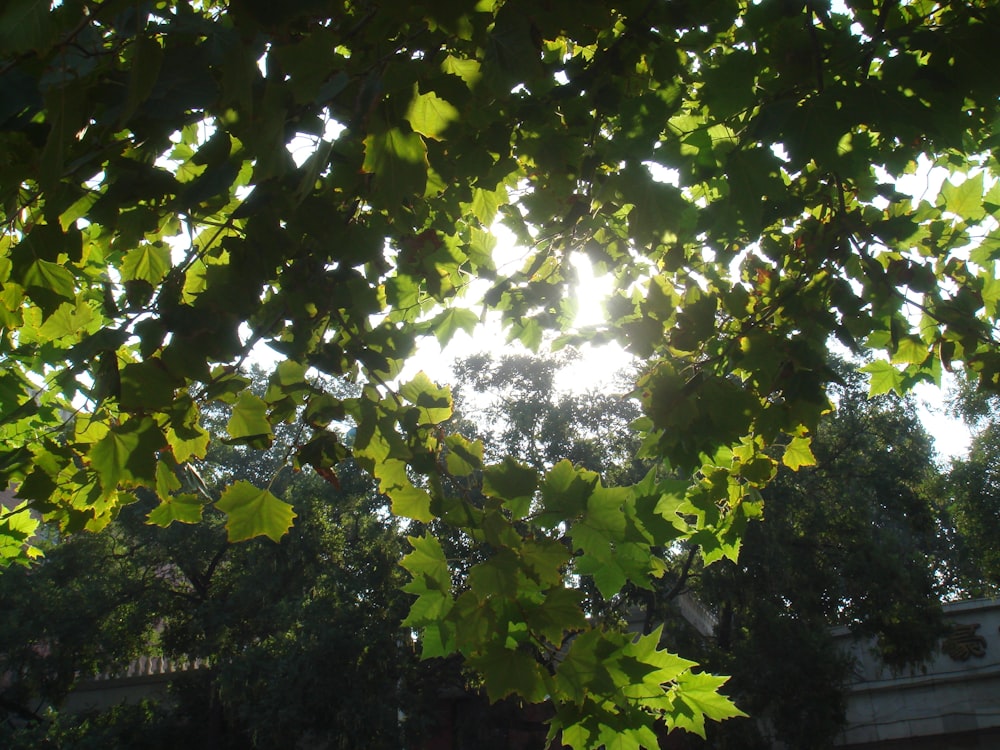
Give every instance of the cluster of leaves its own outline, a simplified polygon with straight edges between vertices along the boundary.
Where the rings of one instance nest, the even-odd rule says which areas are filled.
[[[1000,379],[994,216],[1000,208],[994,155],[1000,83],[994,75],[996,3],[852,0],[836,10],[821,2],[710,2],[462,0],[435,2],[65,0],[57,5],[15,0],[0,9],[0,200],[4,206],[0,290],[0,480],[15,484],[22,504],[0,515],[0,550],[6,560],[29,560],[37,513],[68,531],[99,529],[143,486],[157,491],[156,522],[197,520],[205,502],[176,478],[216,440],[256,448],[271,444],[275,426],[301,413],[302,438],[287,460],[334,478],[336,465],[349,454],[376,479],[398,516],[442,523],[489,547],[466,592],[453,592],[449,562],[432,536],[418,536],[407,562],[426,654],[457,651],[484,670],[494,695],[550,696],[565,709],[556,723],[576,747],[597,746],[613,734],[626,746],[649,743],[650,716],[699,731],[703,714],[719,719],[733,708],[702,708],[710,679],[664,666],[681,662],[588,625],[565,567],[571,555],[607,595],[622,586],[651,587],[663,564],[657,551],[675,539],[700,546],[706,561],[736,558],[746,521],[760,514],[759,490],[781,466],[810,465],[809,443],[834,376],[825,364],[830,339],[886,355],[868,366],[874,393],[904,390],[960,362],[990,387]],[[616,340],[647,363],[637,385],[643,455],[659,468],[635,484],[613,487],[567,461],[540,468],[490,458],[480,443],[438,429],[452,413],[451,393],[422,377],[391,385],[422,335],[445,342],[479,318],[454,303],[477,278],[490,284],[483,304],[501,312],[512,336],[527,344]],[[237,480],[216,501],[233,540],[286,534],[297,512],[267,487]],[[575,332],[566,295],[574,251],[616,279],[606,326]],[[580,628],[576,643],[623,666],[607,673],[551,674],[534,659]],[[264,396],[248,393],[238,367],[258,343],[282,356]],[[529,249],[522,269],[498,278],[491,254],[498,219]],[[914,200],[896,185],[923,162],[956,172],[937,195]],[[482,470],[487,501],[479,506],[444,492],[448,479]],[[338,397],[309,380],[314,370],[363,383],[357,396]],[[233,404],[233,415],[222,431],[205,430],[203,409],[215,402]],[[357,426],[350,449],[329,426],[343,419]]]
[[[102,533],[80,535],[52,549],[40,570],[0,574],[0,596],[11,605],[5,610],[0,662],[21,677],[0,695],[0,702],[30,714],[29,694],[57,704],[73,677],[99,666],[101,670],[151,646],[151,625],[159,626],[153,641],[173,655],[198,654],[214,665],[214,671],[176,680],[168,713],[128,712],[81,722],[42,723],[9,737],[9,743],[51,740],[72,748],[127,733],[136,722],[166,738],[156,746],[174,746],[185,727],[208,727],[182,743],[262,747],[304,736],[395,747],[398,707],[406,714],[402,729],[410,739],[431,730],[447,702],[460,700],[470,726],[453,728],[481,747],[490,744],[484,733],[519,725],[543,735],[522,709],[484,710],[452,662],[401,664],[397,627],[406,605],[394,592],[400,574],[393,562],[404,553],[401,532],[375,509],[381,501],[355,469],[342,466],[339,491],[307,473],[282,473],[272,489],[293,500],[301,515],[283,543],[231,547],[218,520],[202,525],[151,529],[141,518],[156,500],[128,508]],[[644,625],[646,644],[660,639],[733,676],[730,688],[739,704],[764,722],[729,722],[708,732],[712,747],[769,747],[766,731],[791,747],[815,748],[834,738],[844,718],[844,692],[851,666],[831,638],[830,625],[847,625],[860,637],[876,636],[884,663],[900,667],[924,659],[940,631],[938,599],[979,583],[979,577],[955,579],[965,558],[941,519],[933,453],[909,403],[890,396],[866,400],[861,382],[845,373],[850,386],[836,389],[837,410],[823,420],[815,438],[818,465],[795,472],[784,469],[764,491],[768,521],[747,528],[739,562],[704,567],[687,546],[663,551],[664,573],[652,591],[637,589],[603,598],[595,575],[577,573],[585,611],[593,618]],[[638,412],[636,403],[619,399],[600,425],[585,407],[610,395],[561,393],[552,386],[562,360],[478,355],[457,363],[457,419],[448,428],[479,437],[541,469],[565,455],[623,477],[639,468],[632,460],[636,439],[625,428]],[[287,425],[277,431],[272,450],[248,452],[237,446],[217,446],[199,469],[211,488],[272,475],[296,432]],[[583,640],[554,659],[565,680],[604,670],[609,680],[628,667],[629,647],[619,654]],[[468,576],[487,556],[480,545],[439,525],[436,529],[459,590],[482,585]],[[711,635],[693,632],[676,607],[676,597],[693,593],[719,621]],[[482,473],[451,480],[447,489],[482,507]],[[209,427],[229,421],[226,410],[210,411]],[[253,372],[257,394],[266,390],[266,377]],[[371,687],[343,693],[342,680]],[[384,699],[372,704],[360,694],[376,690]]]
[[[995,541],[1000,530],[1000,478],[997,474],[1000,427],[1000,405],[995,395],[977,390],[972,382],[960,382],[953,409],[973,430],[971,446],[967,456],[953,462],[944,485],[944,496],[949,500],[950,540],[954,553],[952,566],[948,571],[947,583],[955,594],[967,596],[996,596],[1000,588],[1000,555]]]
[[[791,748],[813,748],[831,745],[845,721],[845,687],[851,680],[852,663],[836,646],[831,626],[846,626],[857,637],[874,642],[882,662],[893,670],[921,663],[933,653],[944,630],[939,603],[947,593],[942,574],[957,556],[944,532],[947,525],[939,491],[941,478],[928,435],[919,423],[912,404],[889,395],[868,401],[856,378],[848,378],[849,387],[837,388],[837,411],[822,423],[814,441],[818,465],[793,473],[784,470],[766,490],[766,521],[748,528],[739,562],[705,568],[690,584],[702,600],[711,604],[719,617],[715,641],[705,658],[717,669],[732,670],[732,688],[742,708],[767,722],[722,728],[720,738],[734,747],[755,746],[746,735],[764,731]]]
[[[423,704],[439,698],[437,688],[423,685],[432,675],[418,669],[409,636],[399,625],[409,603],[400,589],[404,574],[398,565],[405,543],[368,480],[356,470],[345,466],[340,490],[312,474],[298,473],[285,482],[284,493],[298,508],[297,523],[278,545],[263,539],[240,545],[229,544],[221,512],[209,511],[201,524],[158,528],[144,520],[157,501],[149,496],[129,506],[102,532],[77,535],[52,546],[43,563],[33,569],[9,568],[0,575],[3,601],[0,669],[7,677],[0,693],[0,713],[12,720],[0,733],[11,746],[41,746],[42,740],[73,748],[128,741],[116,738],[146,735],[138,747],[252,748],[323,741],[331,747],[398,747],[403,736],[426,734],[434,716]],[[138,709],[73,720],[70,710],[48,716],[39,706],[59,707],[78,681],[98,673],[118,674],[134,656],[159,653],[180,661],[202,660],[203,669],[176,674],[171,685],[171,695],[150,713]],[[230,449],[220,451],[200,467],[214,498],[221,488],[211,477],[250,474],[261,467]],[[419,720],[402,725],[399,711]]]

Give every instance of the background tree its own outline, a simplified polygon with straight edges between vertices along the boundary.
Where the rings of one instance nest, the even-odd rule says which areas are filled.
[[[717,728],[712,747],[771,747],[775,739],[794,749],[832,746],[845,720],[846,690],[852,667],[850,657],[837,649],[831,627],[847,626],[856,638],[874,639],[881,661],[892,670],[916,666],[931,655],[945,629],[939,604],[949,591],[943,574],[957,558],[943,524],[939,473],[931,440],[919,421],[912,402],[891,395],[869,400],[857,376],[850,376],[833,394],[837,409],[823,420],[812,442],[817,464],[794,473],[783,469],[765,491],[765,522],[749,526],[738,562],[695,569],[687,587],[718,616],[714,638],[708,641],[690,634],[688,648],[704,650],[703,661],[716,670],[732,672],[732,688],[741,706],[761,722],[739,722]],[[684,630],[675,613],[673,633]]]
[[[400,589],[405,541],[371,484],[355,467],[342,465],[337,488],[314,473],[277,472],[293,445],[294,428],[284,425],[270,450],[249,454],[230,446],[216,446],[198,466],[203,491],[214,497],[230,482],[271,477],[283,484],[283,494],[295,502],[298,523],[278,544],[261,539],[236,547],[227,541],[223,514],[209,509],[201,524],[150,525],[160,501],[149,493],[122,509],[116,521],[99,533],[79,535],[52,545],[43,564],[31,570],[9,569],[0,574],[0,592],[5,603],[0,640],[0,670],[14,675],[3,696],[9,718],[25,719],[34,713],[39,726],[9,739],[29,747],[43,736],[70,748],[119,739],[145,725],[148,731],[165,729],[157,747],[251,748],[321,741],[330,747],[398,747],[407,735],[421,735],[433,727],[435,690],[422,685],[407,632],[399,627],[408,605]],[[55,725],[37,715],[43,704],[58,706],[74,683],[88,675],[124,668],[130,658],[151,653],[207,662],[210,668],[177,676],[172,687],[172,699],[151,712],[123,709],[77,726],[65,716]],[[253,392],[264,393],[267,376],[254,371]],[[409,729],[400,724],[400,710],[416,719]],[[232,416],[221,408],[208,419],[225,422]]]
[[[968,456],[953,461],[943,490],[949,502],[949,516],[953,526],[952,542],[958,559],[948,581],[956,591],[967,596],[994,596],[1000,587],[1000,553],[997,549],[997,535],[1000,531],[1000,485],[997,470],[1000,447],[1000,423],[997,398],[965,380],[956,392],[953,406],[956,413],[965,419],[974,432]]]
[[[577,569],[613,572],[594,581],[609,600],[627,586],[653,589],[671,542],[690,540],[708,561],[734,559],[775,461],[794,469],[812,463],[809,445],[834,377],[825,367],[830,340],[882,355],[867,366],[873,394],[904,391],[958,364],[995,389],[1000,371],[997,341],[995,129],[1000,97],[994,34],[1000,12],[996,2],[796,2],[496,1],[427,3],[320,0],[149,3],[130,0],[11,1],[0,10],[0,203],[4,211],[0,356],[0,475],[25,503],[0,517],[3,559],[28,561],[36,510],[65,531],[100,529],[139,486],[158,490],[164,519],[201,508],[167,479],[218,440],[264,448],[278,425],[302,407],[303,439],[288,461],[330,475],[349,450],[327,425],[346,416],[358,426],[349,452],[390,500],[394,515],[488,541],[490,556],[469,570],[469,591],[452,590],[449,563],[433,533],[415,537],[405,563],[416,599],[406,622],[421,631],[424,656],[459,654],[483,672],[492,696],[557,702],[553,729],[575,748],[654,743],[657,723],[702,732],[704,719],[734,715],[714,679],[683,660],[593,623],[552,672],[538,661],[580,627],[583,603],[552,542],[565,537]],[[449,390],[425,379],[393,381],[424,335],[445,342],[481,317],[455,303],[484,280],[483,307],[500,313],[511,336],[533,346],[615,340],[645,362],[636,386],[642,453],[663,469],[633,485],[612,487],[566,460],[542,472],[511,460],[482,465],[480,447],[439,430],[453,409]],[[231,540],[287,534],[296,510],[268,487],[237,480],[216,501]],[[605,326],[577,332],[567,294],[577,253],[615,278]],[[281,354],[266,396],[250,394],[238,369],[258,343]],[[511,275],[498,275],[492,255],[498,219],[525,249],[524,264]],[[926,164],[950,172],[939,194],[913,199],[898,184]],[[481,471],[487,504],[480,508],[444,492],[449,474]],[[342,399],[310,383],[312,371],[356,379],[361,394]],[[205,430],[202,410],[217,400],[235,407],[222,435]]]

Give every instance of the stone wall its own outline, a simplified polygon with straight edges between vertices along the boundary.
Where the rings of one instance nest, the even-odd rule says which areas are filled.
[[[946,621],[952,625],[951,633],[941,641],[933,659],[921,669],[895,674],[879,663],[869,643],[853,641],[846,629],[835,632],[856,661],[855,678],[849,690],[847,727],[838,744],[859,749],[877,744],[881,747],[935,748],[962,747],[1000,747],[996,739],[1000,734],[1000,600],[974,600],[946,604],[944,608]],[[917,738],[925,738],[922,744],[915,744]]]

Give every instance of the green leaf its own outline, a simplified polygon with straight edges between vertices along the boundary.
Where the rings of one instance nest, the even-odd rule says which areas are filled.
[[[571,558],[571,554],[566,545],[556,539],[542,539],[535,541],[524,541],[518,553],[525,567],[525,574],[543,585],[557,585],[563,582],[563,570]]]
[[[443,592],[450,592],[452,584],[450,570],[443,550],[437,539],[431,536],[406,537],[413,549],[410,553],[403,557],[400,563],[413,577],[414,581],[404,589],[411,593],[421,593],[429,588],[435,590]]]
[[[605,666],[617,650],[616,646],[608,640],[607,635],[597,630],[587,630],[573,639],[567,655],[556,667],[556,682],[560,693],[577,703],[582,703],[589,693],[615,692],[616,686]]]
[[[415,94],[405,116],[414,131],[426,137],[436,140],[442,140],[443,135],[451,123],[459,119],[459,112],[453,105],[437,96],[434,92],[424,94]]]
[[[3,512],[3,516],[0,520],[0,570],[12,563],[27,565],[33,560],[41,556],[41,551],[31,543],[40,524],[40,519],[28,509],[28,503],[21,503]]]
[[[166,460],[160,460],[157,465],[156,470],[156,493],[161,500],[168,500],[173,492],[181,489],[182,485],[175,472],[175,466]]]
[[[346,413],[343,401],[325,393],[312,396],[307,402],[304,417],[307,424],[315,428],[326,428],[331,422],[345,419]]]
[[[950,179],[944,182],[941,189],[939,204],[947,211],[954,214],[963,220],[977,221],[985,217],[986,213],[983,198],[984,173],[980,172],[972,177],[968,177],[957,186]]]
[[[892,364],[922,364],[929,358],[930,353],[926,344],[918,338],[913,336],[905,336],[900,339],[892,356],[891,361]]]
[[[142,243],[138,247],[127,252],[121,266],[122,278],[126,281],[142,280],[155,286],[163,280],[171,267],[170,248],[164,243]]]
[[[598,477],[595,473],[574,468],[569,461],[564,459],[555,465],[546,476],[541,487],[541,495],[544,512],[539,515],[537,523],[545,528],[550,528],[582,514],[586,510],[588,501],[598,483]]]
[[[452,402],[450,389],[436,386],[425,373],[421,371],[409,382],[400,387],[399,394],[410,403],[419,408],[418,425],[435,425],[445,421],[452,416]]]
[[[5,54],[13,56],[23,52],[34,51],[42,55],[55,40],[58,28],[50,8],[51,4],[46,0],[8,0],[0,14],[0,48],[5,49]]]
[[[448,435],[446,439],[447,452],[446,461],[446,466],[449,473],[455,476],[467,476],[483,468],[483,443],[479,441],[469,441],[460,435]]]
[[[159,358],[150,358],[144,362],[127,364],[120,369],[120,382],[121,388],[119,402],[122,409],[126,411],[154,411],[167,408],[174,403],[176,390],[181,384],[170,375]]]
[[[140,105],[150,96],[158,79],[164,56],[164,52],[156,38],[140,34],[133,42],[128,89],[128,94],[124,108],[119,118],[120,125],[124,125]]]
[[[470,206],[473,213],[484,226],[490,226],[496,218],[500,206],[506,204],[508,199],[505,186],[501,185],[494,190],[486,190],[478,187],[473,190],[473,198]]]
[[[46,317],[54,312],[64,302],[75,303],[75,280],[73,274],[66,268],[61,265],[47,261],[38,259],[31,263],[27,268],[20,282],[28,296],[42,309]]]
[[[418,133],[404,133],[397,128],[392,128],[386,131],[369,135],[364,141],[365,155],[362,170],[373,175],[375,191],[387,205],[396,207],[424,194],[426,188],[428,167],[425,144]]]
[[[193,458],[205,458],[210,440],[210,436],[206,430],[197,423],[197,409],[194,409],[193,420],[176,420],[169,425],[166,431],[166,436],[169,447],[177,463],[182,464]]]
[[[65,337],[78,338],[84,334],[93,332],[93,328],[100,324],[91,306],[81,299],[77,301],[75,305],[71,303],[62,303],[46,320],[39,329],[38,333],[41,340],[58,340]]]
[[[242,391],[233,409],[232,414],[227,424],[226,430],[233,442],[256,444],[264,442],[268,445],[273,437],[272,428],[267,416],[267,404],[259,397],[247,391]]]
[[[421,631],[421,660],[450,656],[455,652],[455,641],[454,626],[450,623],[440,622],[425,626]]]
[[[662,624],[648,634],[637,638],[629,643],[624,649],[624,653],[654,668],[643,677],[644,682],[660,685],[677,679],[684,671],[696,666],[695,662],[676,655],[660,647],[663,639],[663,626]]]
[[[505,507],[512,515],[514,519],[524,518],[530,512],[533,495],[538,483],[538,476],[534,469],[521,464],[509,456],[504,458],[503,463],[485,467],[483,479],[483,492],[488,496],[500,499]]]
[[[130,487],[140,485],[152,485],[156,478],[157,454],[166,447],[166,438],[151,418],[133,418],[120,427],[112,427],[105,436],[91,447],[88,456],[92,467],[98,474],[106,496],[120,487]]]
[[[431,497],[426,490],[416,487],[411,484],[393,486],[383,490],[390,498],[392,511],[394,515],[405,518],[409,518],[426,523],[432,521],[435,517],[431,510]]]
[[[1000,278],[990,273],[986,273],[983,277],[982,298],[988,316],[995,318],[1000,310]]]
[[[526,610],[525,619],[531,631],[540,635],[549,642],[558,646],[562,643],[565,634],[585,629],[586,622],[581,605],[582,591],[575,589],[568,589],[560,586],[549,591],[541,603]]]
[[[280,500],[267,490],[258,488],[248,482],[240,480],[226,489],[215,504],[217,508],[227,515],[226,526],[230,542],[244,541],[259,536],[266,536],[277,543],[287,533],[296,515],[291,505]]]
[[[782,458],[783,464],[789,468],[796,471],[803,466],[811,466],[816,464],[816,460],[811,449],[811,438],[807,437],[794,437],[785,448]]]
[[[591,552],[580,557],[576,561],[575,571],[579,574],[591,576],[602,596],[608,599],[622,589],[628,578],[622,569],[612,558],[610,546],[602,553],[596,552],[592,542],[589,546]],[[575,537],[574,542],[579,544],[579,538]]]
[[[705,717],[718,721],[731,718],[748,716],[735,706],[730,699],[720,694],[717,690],[729,679],[702,673],[694,673],[689,671],[678,677],[675,694],[675,707],[679,700],[685,710],[679,711],[673,715],[674,724],[705,738]]]
[[[871,374],[869,395],[872,397],[885,394],[891,391],[901,394],[903,390],[903,375],[891,364],[882,360],[877,360],[864,366],[861,371]]]
[[[518,589],[518,575],[520,568],[517,558],[512,551],[504,549],[499,551],[488,559],[472,567],[469,572],[468,579],[470,588],[480,601],[485,601],[494,597],[499,597],[505,599],[515,599]]]
[[[448,344],[458,330],[463,330],[471,336],[479,322],[479,316],[470,309],[452,307],[439,314],[433,321],[433,332],[443,349]]]
[[[520,651],[508,649],[492,643],[482,654],[469,658],[470,663],[483,674],[488,696],[493,703],[510,695],[517,695],[532,703],[543,701],[546,695],[545,681],[540,665],[533,657]]]
[[[149,512],[147,516],[147,523],[165,528],[174,522],[192,524],[201,522],[204,507],[204,503],[198,495],[186,493],[176,494],[161,500],[160,504]]]
[[[463,80],[469,88],[473,88],[482,76],[480,69],[480,61],[473,59],[461,58],[457,58],[451,55],[447,55],[441,65],[442,72],[457,76]]]

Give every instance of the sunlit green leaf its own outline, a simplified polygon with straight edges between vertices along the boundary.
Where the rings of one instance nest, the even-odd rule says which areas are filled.
[[[471,310],[463,308],[449,308],[434,319],[434,333],[443,348],[452,340],[457,331],[462,330],[471,335],[479,321],[478,315]]]
[[[203,500],[195,494],[180,493],[161,500],[160,504],[147,514],[147,522],[156,526],[166,527],[175,522],[192,524],[201,522],[204,505]]]
[[[784,465],[793,470],[797,470],[803,466],[811,466],[816,464],[816,460],[810,447],[811,441],[809,437],[794,437],[785,448],[782,459]]]
[[[450,124],[459,118],[459,111],[447,101],[439,97],[433,91],[425,94],[416,94],[412,100],[406,114],[406,118],[415,132],[432,139],[440,140]]]
[[[265,536],[278,543],[291,526],[296,514],[291,505],[280,500],[267,490],[258,488],[248,482],[240,480],[226,489],[215,504],[217,508],[227,515],[226,527],[230,542],[244,541],[259,536]]]
[[[169,247],[161,243],[144,243],[126,253],[121,269],[123,280],[142,280],[154,285],[162,281],[171,267],[170,251]]]
[[[419,408],[418,424],[438,424],[448,419],[452,413],[452,401],[449,389],[436,386],[424,372],[420,372],[412,380],[400,387],[399,392],[402,397]]]
[[[154,484],[156,476],[157,453],[164,448],[166,442],[163,434],[152,419],[146,418],[135,418],[118,427],[112,427],[105,436],[90,448],[89,457],[93,469],[98,473],[105,493],[111,493],[119,487],[128,487],[144,484]]]
[[[902,391],[903,375],[893,365],[882,360],[877,360],[861,368],[861,370],[870,374],[870,395],[875,396],[885,394],[891,391],[898,393]]]
[[[965,178],[958,186],[951,180],[946,180],[942,186],[940,196],[944,209],[960,217],[974,221],[981,219],[986,215],[986,210],[983,204],[983,196],[984,174],[980,172],[974,176]]]
[[[245,390],[239,397],[234,407],[226,428],[229,437],[235,441],[255,441],[259,439],[270,440],[272,433],[272,428],[267,416],[267,404],[259,397]]]
[[[5,511],[0,520],[0,570],[12,563],[27,565],[34,559],[40,556],[42,552],[31,542],[40,523],[40,519],[29,510],[27,503],[21,503]]]
[[[75,297],[75,281],[73,275],[69,270],[58,264],[38,259],[29,265],[20,281],[26,292],[47,314],[51,314],[64,302],[74,303]]]

